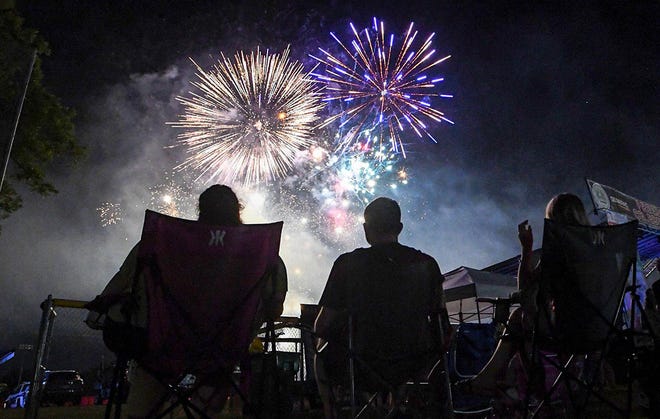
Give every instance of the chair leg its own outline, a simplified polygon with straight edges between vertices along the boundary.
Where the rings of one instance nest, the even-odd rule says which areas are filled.
[[[121,407],[125,381],[123,375],[129,361],[123,357],[118,356],[116,360],[116,364],[114,369],[110,392],[107,406],[106,406],[104,418],[111,419],[113,406],[115,410],[115,419],[120,419],[121,415]]]
[[[358,409],[352,409],[351,412],[351,416],[353,419],[357,419],[361,417],[374,402],[379,395],[379,393],[373,393],[369,398],[367,401],[357,413],[353,412]]]
[[[587,407],[589,397],[593,395],[601,402],[623,417],[629,417],[630,410],[626,410],[622,409],[604,396],[598,392],[594,390],[595,383],[592,376],[587,382],[574,374],[569,370],[574,358],[572,354],[566,362],[556,362],[542,354],[539,354],[540,359],[544,359],[560,371],[549,390],[543,392],[544,397],[532,412],[531,418],[537,417],[540,413],[544,405],[549,402],[552,395],[559,387],[563,383],[569,393],[575,414],[578,417],[582,415]],[[583,400],[576,401],[570,388],[572,382],[577,384],[580,389],[586,392]],[[526,418],[529,411],[530,406],[529,399],[531,393],[528,388],[526,404]],[[602,355],[597,365],[601,364],[603,360]]]

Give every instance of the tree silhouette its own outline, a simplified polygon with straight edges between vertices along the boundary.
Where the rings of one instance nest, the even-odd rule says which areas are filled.
[[[57,189],[48,179],[47,170],[56,163],[75,162],[84,156],[84,148],[79,145],[74,135],[74,112],[61,104],[59,99],[44,88],[40,55],[49,55],[48,43],[35,30],[23,27],[23,21],[13,8],[0,10],[0,61],[0,144],[4,145],[5,154],[11,138],[20,99],[23,93],[33,54],[36,50],[36,58],[24,102],[10,157],[10,162],[0,195],[0,219],[5,219],[22,206],[22,200],[19,191],[24,187],[41,195],[57,194]]]

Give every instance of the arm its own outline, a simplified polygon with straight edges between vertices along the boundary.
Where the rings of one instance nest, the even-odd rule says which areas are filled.
[[[101,296],[116,295],[127,293],[132,289],[134,277],[136,272],[139,243],[138,242],[132,249],[124,261],[120,269],[112,278],[101,293]]]
[[[346,303],[344,286],[347,279],[345,265],[342,261],[341,255],[334,263],[324,290],[319,303],[321,307],[314,324],[314,333],[320,338],[317,347],[320,350],[324,344],[326,339],[335,339],[339,337],[345,322],[344,308]]]
[[[271,274],[268,285],[266,283],[267,291],[267,298],[264,298],[264,308],[263,312],[265,320],[274,320],[281,316],[283,312],[286,295],[288,287],[288,280],[286,267],[282,259],[278,257],[278,262],[273,274]]]
[[[331,308],[322,306],[316,319],[314,325],[314,331],[318,339],[317,344],[317,351],[321,351],[325,345],[327,337],[328,339],[336,335],[337,324],[341,323],[342,317],[339,312]]]
[[[453,330],[449,318],[444,295],[444,291],[442,285],[444,278],[437,264],[434,259],[431,268],[431,275],[433,279],[434,288],[434,302],[435,300],[434,314],[431,318],[431,324],[432,330],[439,331],[441,332],[440,336],[436,336],[435,339],[444,352],[448,350]]]
[[[434,343],[437,348],[441,348],[442,352],[448,351],[453,333],[453,328],[450,323],[447,308],[442,308],[439,312],[431,316],[430,321],[431,326],[434,336],[433,335]]]
[[[533,237],[532,229],[527,220],[526,220],[518,225],[518,235],[521,246],[521,257],[518,272],[518,289],[521,290],[528,288],[532,277],[532,273],[534,269],[532,257]]]
[[[138,243],[133,248],[128,255],[117,273],[112,278],[100,294],[84,306],[90,311],[85,321],[92,329],[101,329],[105,315],[112,306],[121,302],[131,291],[135,274],[137,267]]]

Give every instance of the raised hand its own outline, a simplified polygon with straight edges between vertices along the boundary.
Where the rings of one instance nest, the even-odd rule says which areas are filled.
[[[533,235],[531,227],[528,222],[528,220],[525,220],[518,225],[518,236],[523,252],[527,252],[532,251],[533,243]]]

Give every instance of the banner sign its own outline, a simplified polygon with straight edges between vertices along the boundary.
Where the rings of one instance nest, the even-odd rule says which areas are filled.
[[[611,187],[600,184],[586,178],[589,191],[596,211],[602,211],[607,213],[613,219],[609,220],[618,223],[628,221],[622,215],[630,219],[637,219],[642,227],[656,231],[660,231],[660,208],[625,194]]]

